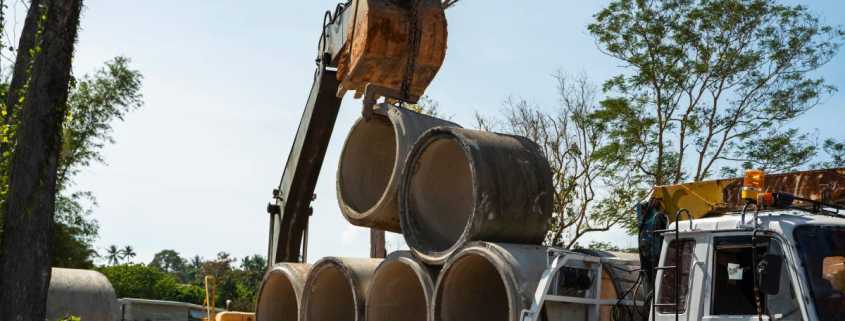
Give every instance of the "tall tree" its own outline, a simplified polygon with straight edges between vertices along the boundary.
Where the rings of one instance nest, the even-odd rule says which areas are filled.
[[[49,284],[58,163],[61,146],[61,128],[65,118],[72,59],[77,36],[82,0],[32,0],[20,42],[18,56],[8,96],[10,117],[20,117],[20,125],[16,130],[16,145],[10,164],[9,187],[3,212],[4,232],[2,236],[2,253],[0,257],[0,320],[45,320],[47,291]]]
[[[105,257],[107,261],[107,263],[113,266],[119,264],[121,259],[121,252],[119,248],[115,245],[110,245],[106,250],[106,255]]]
[[[678,183],[687,180],[699,181],[714,176],[722,166],[730,175],[737,166],[756,167],[777,171],[788,170],[807,165],[816,148],[804,133],[788,129],[788,123],[815,107],[821,99],[835,91],[834,87],[810,73],[826,64],[837,52],[845,35],[842,29],[823,24],[803,6],[785,6],[774,0],[615,0],[595,15],[595,21],[587,27],[605,54],[622,61],[628,70],[606,82],[605,91],[619,96],[604,101],[602,110],[596,114],[597,121],[609,124],[614,142],[601,153],[607,157],[623,159],[643,177],[644,186]]]
[[[153,259],[149,265],[167,273],[183,272],[188,263],[185,259],[180,256],[175,250],[168,249],[166,250],[162,250],[155,254]]]
[[[131,258],[133,258],[137,255],[135,252],[133,247],[129,245],[124,246],[120,251],[120,253],[121,257],[131,263]]]
[[[92,192],[74,190],[74,178],[84,168],[95,162],[104,162],[101,153],[105,145],[115,141],[111,136],[111,124],[118,120],[123,120],[126,114],[142,105],[142,97],[140,93],[142,76],[137,70],[130,69],[128,57],[117,57],[106,62],[104,66],[92,74],[85,75],[72,81],[67,104],[67,114],[62,130],[62,147],[59,158],[55,222],[53,266],[73,268],[92,268],[96,252],[93,248],[93,243],[98,233],[98,224],[91,216],[91,208],[96,205],[96,200]],[[0,155],[0,206],[4,205],[8,186],[8,167],[14,147],[11,143],[3,146],[8,152]],[[14,142],[14,130],[20,124],[0,119],[0,126],[3,130],[0,142]],[[6,92],[0,90],[0,108],[4,113],[7,109],[5,104]],[[2,219],[0,219],[0,235],[2,232]],[[6,84],[0,83],[0,88],[5,88]]]

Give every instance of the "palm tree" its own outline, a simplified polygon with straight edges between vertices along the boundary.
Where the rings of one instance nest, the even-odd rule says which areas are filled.
[[[136,254],[134,251],[133,247],[129,245],[127,245],[122,249],[120,251],[121,258],[126,259],[130,259],[136,256]]]
[[[111,265],[117,265],[122,257],[121,250],[118,249],[116,245],[111,245],[107,248],[106,252],[106,256],[107,262]]]

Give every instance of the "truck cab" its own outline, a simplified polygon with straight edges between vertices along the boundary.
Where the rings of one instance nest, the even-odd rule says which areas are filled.
[[[650,319],[654,321],[685,320],[731,321],[758,320],[761,314],[764,320],[807,321],[845,321],[845,218],[818,214],[796,209],[760,211],[742,214],[738,212],[712,217],[675,221],[663,232],[662,253],[656,273],[655,283],[656,297]],[[760,272],[755,276],[755,265]],[[755,277],[760,278],[756,288]]]

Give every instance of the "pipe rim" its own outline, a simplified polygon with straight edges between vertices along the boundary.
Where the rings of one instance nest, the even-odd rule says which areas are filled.
[[[272,266],[264,275],[258,290],[258,294],[255,306],[256,320],[262,320],[259,312],[264,296],[265,287],[270,283],[270,279],[276,277],[284,278],[287,283],[290,287],[295,296],[296,308],[296,319],[299,320],[302,306],[303,289],[301,285],[304,284],[304,278],[298,274],[302,272],[293,271],[296,267],[293,265],[301,265],[306,271],[304,275],[307,277],[309,267],[307,264],[287,263],[279,263]],[[295,280],[299,280],[301,282],[295,282]],[[296,285],[300,283],[300,287]]]
[[[339,159],[339,163],[337,173],[337,182],[336,186],[338,202],[340,203],[341,212],[352,221],[357,223],[359,221],[368,218],[383,207],[391,197],[395,197],[395,190],[394,186],[400,181],[401,173],[397,173],[396,169],[404,163],[400,160],[399,139],[399,131],[395,122],[392,117],[388,117],[386,112],[379,108],[375,108],[372,117],[374,118],[368,121],[362,118],[358,119],[352,128],[344,143]],[[363,211],[357,209],[350,205],[342,190],[341,186],[343,186],[344,157],[347,153],[349,149],[349,143],[352,138],[352,135],[359,126],[363,126],[372,121],[383,121],[391,126],[393,133],[393,140],[394,148],[393,159],[390,176],[380,195],[373,204]]]
[[[443,306],[442,299],[444,288],[444,284],[448,278],[450,270],[463,259],[469,256],[477,256],[482,258],[496,270],[505,289],[508,302],[509,321],[515,321],[519,319],[519,305],[515,298],[519,301],[519,291],[517,287],[518,281],[513,271],[509,269],[502,269],[499,265],[495,264],[495,260],[499,259],[503,261],[508,261],[507,253],[494,249],[495,245],[487,243],[474,243],[465,247],[453,255],[444,265],[438,277],[433,294],[433,303],[429,312],[431,321],[443,321],[439,315],[440,310]]]
[[[447,139],[455,142],[460,148],[466,158],[472,182],[477,181],[477,170],[475,166],[476,158],[470,147],[465,144],[453,130],[455,128],[444,126],[439,126],[428,130],[422,135],[408,154],[403,171],[400,186],[399,198],[400,206],[399,216],[404,238],[414,256],[429,264],[442,265],[448,260],[450,255],[457,251],[469,241],[468,236],[471,229],[475,225],[476,207],[467,215],[466,223],[458,238],[447,249],[440,251],[420,251],[421,241],[416,232],[420,232],[417,228],[418,224],[415,215],[411,213],[411,206],[409,202],[412,177],[417,168],[417,163],[424,152],[429,146],[440,139]],[[476,205],[479,198],[477,184],[472,184],[472,204]]]
[[[431,320],[431,310],[427,307],[431,307],[434,302],[434,288],[435,280],[431,278],[432,274],[421,262],[415,260],[408,254],[399,254],[394,257],[393,254],[381,262],[374,272],[370,291],[367,297],[372,296],[375,291],[372,291],[372,287],[376,284],[380,278],[380,271],[389,266],[398,264],[411,270],[415,276],[419,284],[425,300],[425,306],[426,320]],[[365,320],[370,320],[370,302],[369,297],[366,302],[365,313]]]
[[[357,287],[358,279],[345,265],[342,259],[337,257],[325,257],[314,264],[309,272],[308,276],[304,285],[303,289],[312,289],[308,292],[303,294],[301,305],[301,313],[298,320],[310,321],[308,307],[311,305],[312,297],[315,293],[314,288],[314,283],[320,273],[328,269],[335,269],[342,273],[347,281],[347,285],[352,295],[353,305],[355,311],[354,321],[364,321],[365,319],[362,312],[365,308],[362,303]]]

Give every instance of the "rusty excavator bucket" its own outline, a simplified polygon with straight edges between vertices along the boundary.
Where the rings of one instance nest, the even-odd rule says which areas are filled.
[[[447,43],[447,24],[444,9],[440,1],[436,0],[409,1],[405,0],[353,0],[347,8],[351,17],[344,20],[350,33],[334,59],[338,70],[337,75],[340,85],[338,93],[339,98],[347,91],[355,91],[355,98],[375,99],[379,97],[388,97],[410,102],[416,102],[432,81],[442,65],[445,58]]]

